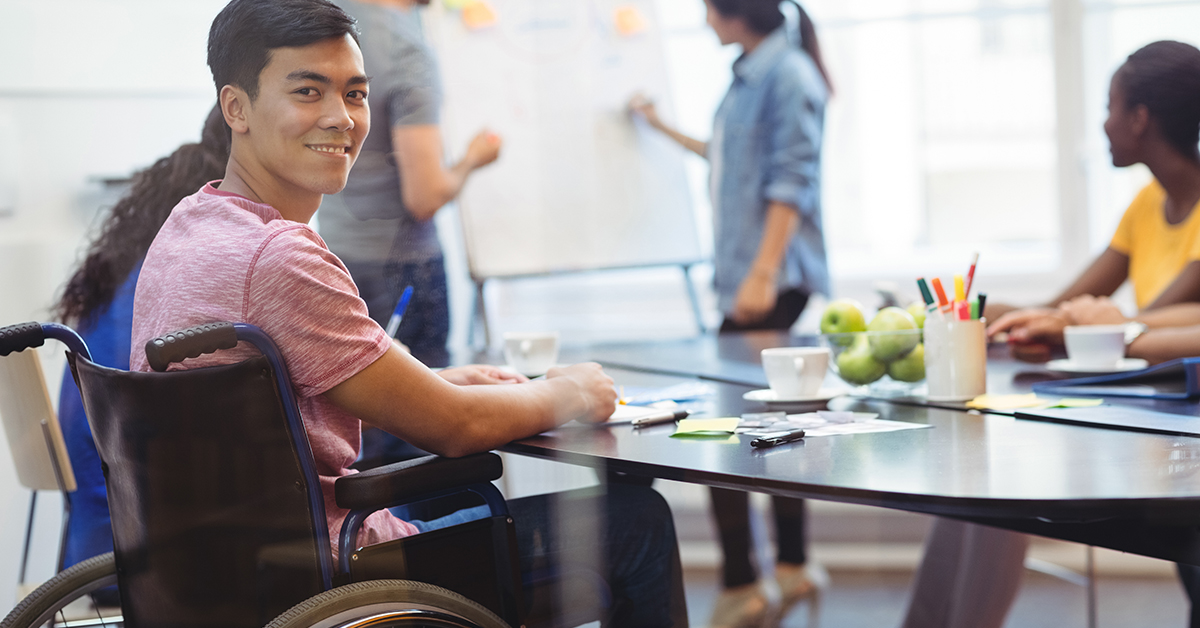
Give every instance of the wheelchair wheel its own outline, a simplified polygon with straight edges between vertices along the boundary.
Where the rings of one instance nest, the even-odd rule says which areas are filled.
[[[82,601],[89,607],[87,598],[93,592],[117,584],[117,576],[114,555],[110,552],[79,563],[61,572],[32,592],[17,605],[0,624],[0,628],[34,628],[45,624],[58,617],[64,624],[68,620],[86,620],[87,625],[97,625],[118,626],[124,624],[121,615],[103,616],[94,609],[89,608],[87,617],[66,617],[64,609],[74,602]]]
[[[501,619],[482,606],[448,590],[427,583],[399,580],[376,580],[351,584],[333,589],[313,597],[293,607],[273,620],[266,628],[378,628],[395,626],[412,627],[510,628]]]

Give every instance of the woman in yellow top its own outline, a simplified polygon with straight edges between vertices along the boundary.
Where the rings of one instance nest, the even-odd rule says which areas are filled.
[[[1046,308],[1019,310],[989,305],[987,314],[995,316],[1000,309],[1008,310],[989,328],[989,334],[1008,330],[1011,349],[1019,357],[1045,359],[1053,342],[1062,343],[1062,328],[1068,324],[1125,320],[1107,299],[1087,295],[1111,295],[1127,278],[1133,282],[1139,308],[1155,316],[1193,314],[1192,323],[1200,323],[1200,303],[1181,304],[1186,301],[1200,301],[1200,122],[1200,50],[1186,44],[1164,41],[1150,44],[1132,54],[1113,77],[1110,88],[1109,116],[1105,126],[1115,167],[1146,163],[1156,179],[1139,193],[1126,212],[1109,246],[1079,278]],[[925,556],[916,575],[909,607],[902,628],[1000,628],[1019,590],[1028,540],[1024,534],[947,519],[937,519],[926,545]],[[1180,566],[1179,572],[1192,603],[1191,626],[1200,627],[1200,568]],[[1155,336],[1172,330],[1153,330],[1134,341],[1129,354],[1156,341]],[[1200,326],[1191,334],[1200,356]]]
[[[1094,322],[1095,314],[1082,307],[1059,307],[1081,296],[1109,296],[1128,279],[1132,281],[1139,311],[1148,312],[1177,303],[1200,301],[1200,212],[1195,211],[1200,202],[1200,49],[1180,42],[1158,41],[1135,51],[1112,77],[1109,95],[1109,116],[1104,125],[1114,166],[1124,167],[1143,162],[1155,177],[1130,204],[1109,246],[1074,283],[1045,307],[1018,310],[998,304],[989,304],[987,315],[995,322],[987,329],[990,335],[1007,331],[1010,347],[1019,359],[1048,360],[1051,345],[1061,345],[1063,327],[1079,322]],[[1078,306],[1093,304],[1086,298]]]

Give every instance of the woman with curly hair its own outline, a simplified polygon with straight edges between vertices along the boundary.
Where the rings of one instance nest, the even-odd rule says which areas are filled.
[[[129,368],[133,298],[141,263],[156,234],[177,203],[208,182],[223,177],[230,147],[230,133],[219,108],[214,107],[206,120],[199,143],[188,143],[133,176],[130,191],[113,206],[88,249],[84,260],[69,279],[54,310],[56,318],[77,329],[87,343],[95,363],[123,370]],[[70,373],[66,372],[60,394],[59,416],[78,487],[71,499],[71,511],[62,559],[64,568],[113,549],[111,525],[100,462],[83,409],[80,394]]]

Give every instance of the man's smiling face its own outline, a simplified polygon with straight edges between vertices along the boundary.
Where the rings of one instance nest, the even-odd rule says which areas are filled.
[[[272,187],[292,188],[292,193],[334,194],[342,189],[369,129],[369,111],[367,101],[367,83],[361,52],[356,42],[347,35],[301,47],[285,47],[271,50],[270,60],[259,76],[257,97],[245,111],[249,152],[261,170],[272,179]]]

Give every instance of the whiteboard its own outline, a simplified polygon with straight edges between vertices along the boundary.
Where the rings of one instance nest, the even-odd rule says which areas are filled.
[[[445,95],[442,125],[449,148],[460,150],[484,126],[502,135],[504,143],[499,161],[473,174],[459,200],[465,246],[471,274],[476,279],[610,268],[692,263],[702,259],[682,149],[640,121],[634,123],[624,110],[630,95],[641,91],[654,98],[665,116],[672,110],[662,41],[652,0],[487,0],[495,21],[485,28],[468,28],[463,9],[446,8],[460,2],[435,3],[426,14],[427,37],[437,51]],[[620,31],[618,18],[634,16],[636,31]]]

